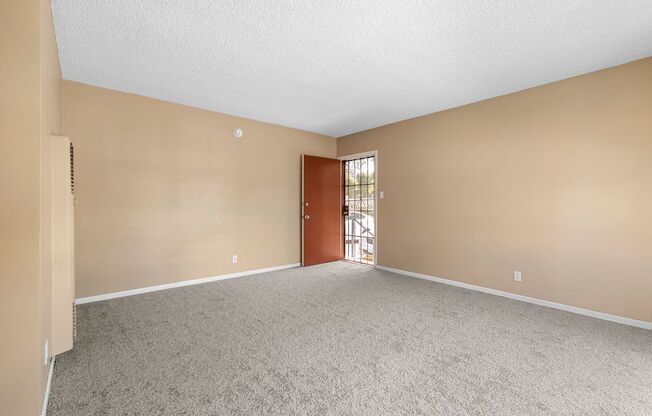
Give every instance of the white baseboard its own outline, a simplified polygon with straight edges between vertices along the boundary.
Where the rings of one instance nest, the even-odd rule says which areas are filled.
[[[652,322],[648,322],[586,309],[534,298],[512,293],[461,282],[408,271],[388,267],[384,266],[376,265],[377,269],[383,270],[407,276],[436,282],[481,292],[499,296],[534,304],[600,319],[645,329],[652,330]]]
[[[41,416],[46,416],[47,414],[48,403],[50,394],[51,384],[53,376],[53,371],[56,355],[50,359],[50,363],[47,383],[42,406]]]
[[[129,290],[80,298],[75,299],[75,304],[82,304],[117,298],[157,291],[164,290],[186,286],[200,284],[252,275],[269,272],[293,268],[301,266],[301,263],[288,264],[253,270],[233,273],[209,277],[153,286]]]

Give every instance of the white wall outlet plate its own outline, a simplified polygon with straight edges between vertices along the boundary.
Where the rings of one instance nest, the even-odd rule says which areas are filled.
[[[232,263],[235,264],[238,262],[238,257],[237,255],[233,255],[232,258]]]
[[[379,193],[379,197],[380,199],[384,199],[384,191],[380,191]]]
[[[514,271],[514,281],[519,282],[523,281],[522,280],[522,275],[520,271]]]
[[[44,346],[44,365],[46,365],[48,364],[49,354],[49,350],[48,352],[49,347],[48,342],[49,344],[49,340],[46,340]]]

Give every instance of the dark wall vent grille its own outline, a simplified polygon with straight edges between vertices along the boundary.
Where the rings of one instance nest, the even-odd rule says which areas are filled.
[[[71,183],[71,192],[74,196],[75,191],[75,187],[74,162],[74,147],[72,143],[70,145],[70,171],[71,179],[70,177]]]

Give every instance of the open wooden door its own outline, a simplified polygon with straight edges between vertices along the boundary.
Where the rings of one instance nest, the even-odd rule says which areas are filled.
[[[343,242],[341,204],[342,182],[342,169],[341,160],[304,155],[302,166],[302,187],[302,265],[306,266],[335,261],[343,258]]]

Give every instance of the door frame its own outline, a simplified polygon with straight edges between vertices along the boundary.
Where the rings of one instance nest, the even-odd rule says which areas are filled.
[[[378,173],[378,150],[372,150],[363,152],[352,154],[337,157],[338,160],[344,161],[356,159],[373,156],[374,158],[374,184],[375,188],[374,207],[374,230],[375,234],[374,243],[374,257],[372,267],[374,267],[378,264],[379,254],[378,221],[378,202],[379,198]],[[342,203],[345,201],[342,197]],[[342,187],[343,189],[344,183],[343,182]],[[342,181],[344,181],[343,177]],[[345,247],[343,247],[344,251]]]
[[[301,260],[301,267],[305,267],[304,248],[305,241],[304,240],[304,223],[305,209],[304,182],[304,162],[306,154],[301,154],[301,181],[300,186],[301,190],[300,194],[300,213],[301,235]]]

